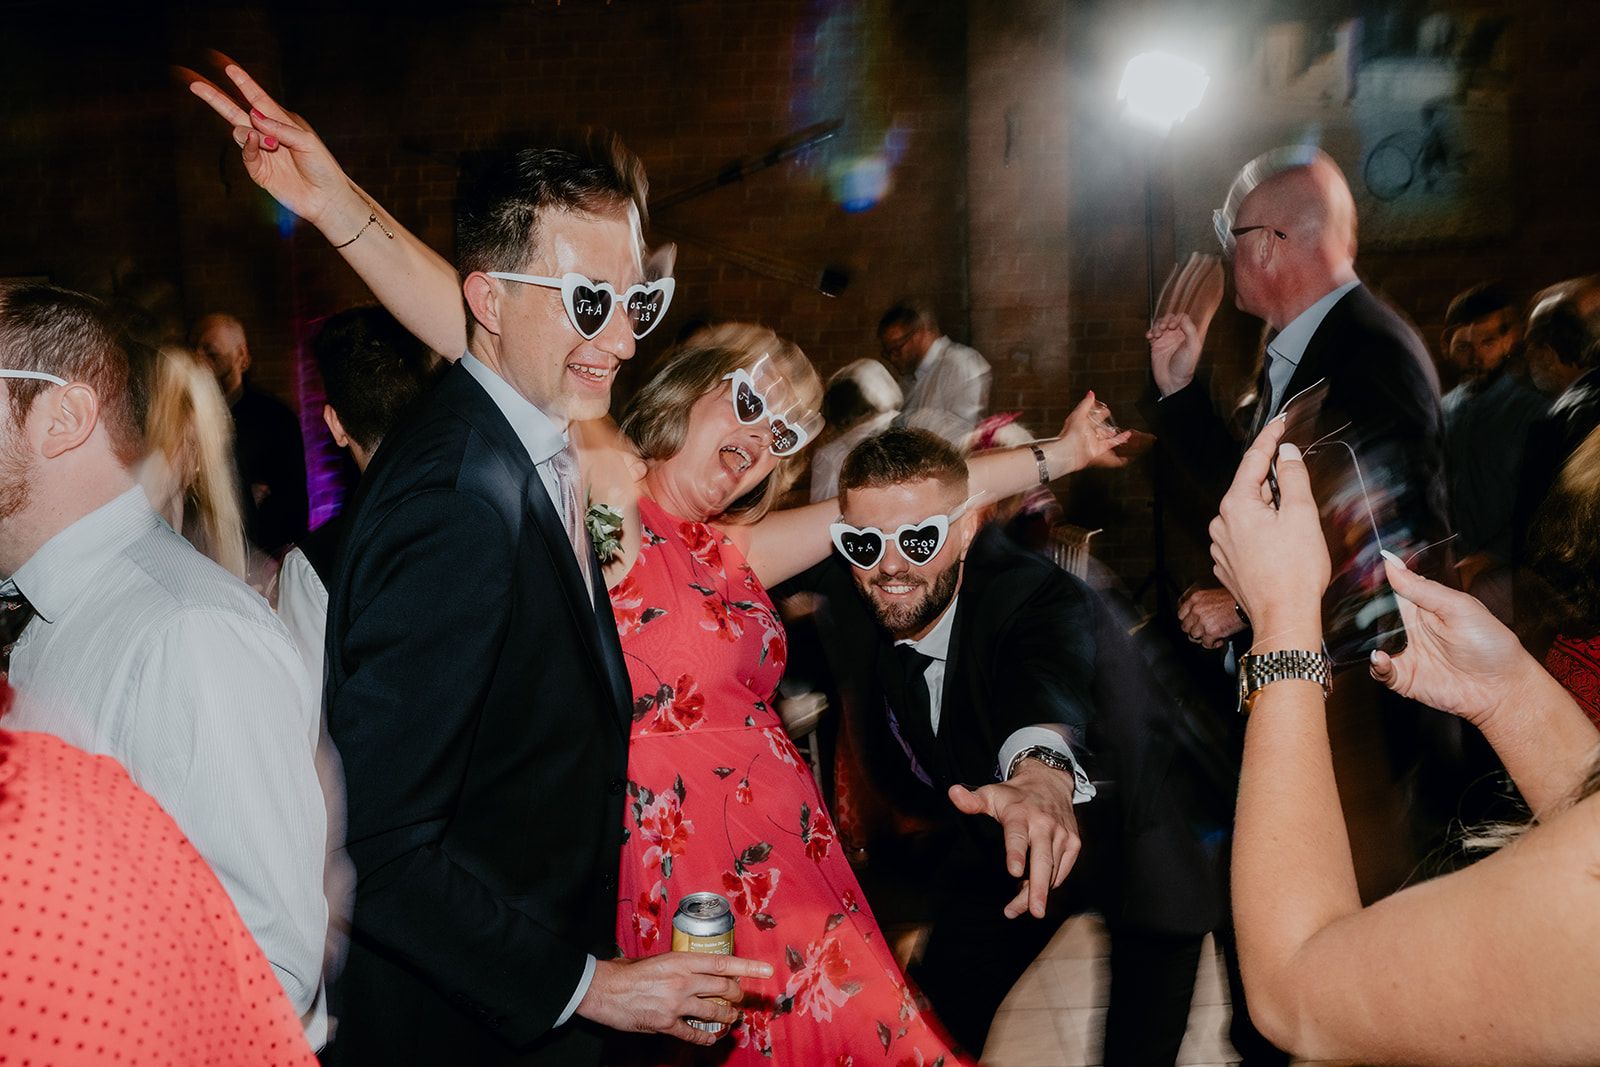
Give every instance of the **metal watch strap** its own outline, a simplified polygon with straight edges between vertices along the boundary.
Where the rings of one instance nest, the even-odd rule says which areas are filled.
[[[1048,485],[1051,480],[1050,474],[1044,451],[1036,444],[1028,445],[1035,457],[1040,485]]]
[[[1259,654],[1246,654],[1239,659],[1239,711],[1242,715],[1250,710],[1251,701],[1260,690],[1273,682],[1294,679],[1313,681],[1321,685],[1325,699],[1331,691],[1331,669],[1329,661],[1323,653],[1304,650],[1280,650]]]
[[[1045,746],[1031,746],[1020,751],[1012,760],[1006,772],[1003,780],[1008,781],[1013,777],[1024,759],[1034,759],[1054,769],[1074,776],[1074,767],[1072,761],[1056,750]]]

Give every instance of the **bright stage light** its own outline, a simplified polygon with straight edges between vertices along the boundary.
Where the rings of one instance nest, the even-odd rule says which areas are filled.
[[[1199,105],[1210,80],[1204,68],[1197,64],[1165,52],[1146,52],[1132,58],[1126,67],[1118,92],[1118,99],[1124,102],[1124,116],[1131,121],[1165,134]]]

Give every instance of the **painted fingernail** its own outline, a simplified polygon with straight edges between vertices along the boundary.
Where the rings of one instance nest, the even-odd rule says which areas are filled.
[[[1274,422],[1282,422],[1286,421],[1287,412],[1284,411],[1275,416],[1271,421]]]
[[[1278,455],[1281,460],[1299,461],[1303,458],[1301,452],[1297,446],[1289,442],[1285,442],[1279,445]]]
[[[266,119],[266,116],[257,109],[253,107],[250,112],[252,118],[260,120]]]
[[[1385,559],[1402,569],[1408,569],[1405,562],[1398,555],[1384,548],[1380,553]]]
[[[267,136],[263,138],[263,147],[268,150],[274,150],[278,145],[278,139],[272,136]]]

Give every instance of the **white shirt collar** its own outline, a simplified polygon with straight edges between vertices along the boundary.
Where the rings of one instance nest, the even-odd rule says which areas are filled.
[[[953,625],[959,598],[958,594],[946,608],[932,629],[919,640],[897,640],[896,645],[909,644],[918,652],[932,659],[942,662],[947,661],[949,645],[953,632]]]
[[[1268,346],[1268,351],[1275,357],[1281,359],[1293,366],[1298,366],[1311,339],[1330,310],[1352,289],[1361,284],[1359,280],[1352,280],[1332,290],[1300,314],[1282,329]]]
[[[948,348],[951,342],[948,336],[942,335],[932,342],[913,374],[914,380],[921,381],[930,374],[935,364]]]
[[[557,422],[524,397],[502,378],[469,352],[463,355],[461,364],[483,388],[507,420],[535,464],[545,463],[567,446],[568,436]]]
[[[11,577],[11,583],[45,622],[52,623],[82,594],[96,577],[101,562],[116,555],[162,521],[149,502],[142,486],[136,484],[109,502],[60,531],[36,551]]]

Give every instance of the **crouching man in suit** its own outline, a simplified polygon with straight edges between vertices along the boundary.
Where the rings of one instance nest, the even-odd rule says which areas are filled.
[[[965,462],[947,443],[924,431],[894,429],[864,441],[845,459],[840,480],[841,519],[831,530],[837,554],[846,562],[815,582],[828,596],[829,630],[849,654],[835,656],[865,771],[895,809],[933,827],[925,842],[893,862],[914,865],[933,917],[926,952],[912,974],[957,1042],[978,1055],[1002,999],[1072,911],[1097,907],[1112,925],[1112,991],[1104,1062],[1115,1065],[1172,1063],[1183,1036],[1202,938],[1221,916],[1214,872],[1187,826],[1177,757],[1153,740],[1168,736],[1170,700],[1136,663],[1126,633],[1086,585],[1045,559],[1013,545],[997,527],[978,531]],[[1096,766],[1139,794],[1108,806],[1079,765],[1077,749],[1100,705],[1116,702],[1115,724],[1100,724]],[[848,570],[859,598],[840,586]]]

